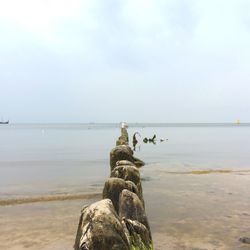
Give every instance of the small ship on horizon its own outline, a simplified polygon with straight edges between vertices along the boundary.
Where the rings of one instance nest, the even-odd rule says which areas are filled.
[[[0,124],[9,124],[9,120],[5,121],[3,121],[3,118],[0,122]]]

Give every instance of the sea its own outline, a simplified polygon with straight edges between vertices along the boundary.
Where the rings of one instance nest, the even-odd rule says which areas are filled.
[[[135,156],[143,160],[147,164],[140,169],[146,210],[153,235],[155,249],[201,250],[250,249],[248,245],[240,241],[240,237],[250,237],[250,124],[210,123],[206,124],[190,123],[184,124],[164,123],[130,123],[128,129],[130,144]],[[109,124],[90,123],[88,124],[18,124],[0,125],[0,249],[61,249],[73,249],[74,239],[80,212],[82,206],[101,199],[101,195],[104,184],[110,173],[109,154],[120,134],[119,123]],[[156,135],[154,143],[143,143],[144,137],[151,138]],[[136,132],[137,145],[132,145],[132,137]]]

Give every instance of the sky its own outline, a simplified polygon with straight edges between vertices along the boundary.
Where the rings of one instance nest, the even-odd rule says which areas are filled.
[[[242,122],[250,122],[250,0],[69,0],[0,0],[0,116],[13,122],[64,122],[118,122],[122,121],[133,122],[235,122],[238,118]]]

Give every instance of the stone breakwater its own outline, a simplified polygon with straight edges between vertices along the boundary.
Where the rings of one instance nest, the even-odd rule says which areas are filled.
[[[144,165],[144,162],[134,156],[132,149],[128,146],[129,139],[127,129],[122,126],[121,134],[116,143],[116,147],[111,150],[110,155],[110,176],[104,186],[102,200],[85,207],[82,209],[76,236],[74,248],[76,250],[153,250],[153,245],[151,233],[147,217],[145,211],[144,201],[139,168]]]

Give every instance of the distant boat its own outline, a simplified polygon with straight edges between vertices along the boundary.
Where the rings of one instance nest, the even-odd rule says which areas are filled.
[[[240,124],[240,120],[238,119],[236,122],[237,126],[238,125]]]
[[[0,121],[0,124],[9,124],[9,120],[7,121]]]

